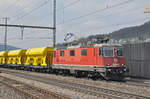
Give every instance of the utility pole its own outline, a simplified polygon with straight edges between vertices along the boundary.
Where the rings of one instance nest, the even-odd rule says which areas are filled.
[[[10,18],[7,17],[2,18],[5,20],[5,26],[6,24],[5,28],[5,32],[4,45],[4,50],[7,51],[7,27],[8,19]]]
[[[53,11],[54,9],[53,14],[53,29],[54,27],[53,32],[53,45],[55,48],[56,44],[56,0],[54,0],[54,6]]]
[[[7,24],[9,18],[8,17],[2,18],[5,19],[5,24],[0,24],[0,26],[4,26],[5,28],[5,36],[4,45],[5,47],[4,49],[6,52],[7,48],[7,27],[17,27],[21,28],[22,35],[21,33],[21,35],[23,40],[23,32],[24,28],[32,28],[45,29],[52,29],[53,31],[53,45],[55,48],[56,44],[56,0],[53,0],[54,5],[53,6],[53,27],[49,27],[39,26],[33,26],[25,25],[21,25]]]

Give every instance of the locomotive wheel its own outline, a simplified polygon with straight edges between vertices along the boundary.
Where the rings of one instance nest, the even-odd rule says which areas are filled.
[[[99,74],[95,72],[90,72],[92,73],[88,73],[87,77],[89,78],[87,79],[98,80],[100,76]]]
[[[79,71],[75,71],[75,76],[76,78],[80,78],[81,76],[81,72]]]

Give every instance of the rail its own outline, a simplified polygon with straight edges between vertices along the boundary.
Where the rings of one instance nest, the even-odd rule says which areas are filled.
[[[71,99],[68,97],[64,96],[57,93],[52,92],[44,89],[40,88],[27,84],[24,83],[13,79],[2,76],[0,76],[0,83],[1,83],[9,87],[14,89],[15,91],[19,92],[19,93],[29,97],[29,98],[34,99],[50,99],[48,98],[53,99]]]
[[[118,91],[114,90],[101,87],[88,86],[88,85],[73,83],[65,81],[57,80],[52,78],[44,77],[40,77],[36,75],[32,75],[32,76],[31,78],[31,74],[24,73],[20,72],[9,72],[9,73],[19,77],[23,77],[24,78],[33,80],[41,82],[48,84],[54,85],[57,86],[71,90],[84,93],[91,95],[92,95],[105,98],[122,99],[122,97],[133,98],[138,99],[136,98],[143,99],[150,99],[150,97],[148,96],[137,95],[135,94],[123,92]]]

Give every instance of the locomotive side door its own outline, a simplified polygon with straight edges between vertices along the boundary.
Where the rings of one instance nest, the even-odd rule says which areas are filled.
[[[95,65],[99,64],[98,63],[98,57],[97,52],[97,48],[94,48],[94,57]]]
[[[103,48],[101,47],[97,47],[96,49],[95,47],[95,52],[96,56],[95,54],[96,59],[95,62],[96,60],[96,65],[101,66],[103,65]]]
[[[57,49],[55,52],[56,58],[56,62],[59,63],[59,51]]]

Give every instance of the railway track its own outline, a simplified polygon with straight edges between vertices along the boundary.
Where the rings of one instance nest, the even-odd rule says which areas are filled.
[[[139,86],[146,87],[150,87],[150,83],[139,82],[138,80],[138,82],[130,80],[128,80],[123,82],[111,81],[107,81],[108,83],[112,83],[125,84],[135,86]],[[8,70],[8,69],[4,69],[0,68],[1,69],[3,69],[1,70],[7,72]],[[14,72],[10,70],[9,70],[9,71]],[[84,78],[83,77],[83,79],[84,79]],[[102,82],[103,82],[103,81],[102,80]],[[104,80],[104,82],[105,82],[105,81]]]
[[[74,83],[65,81],[57,80],[52,78],[46,77],[41,77],[34,75],[29,74],[21,72],[18,72],[10,71],[6,73],[12,74],[19,77],[23,77],[24,78],[33,80],[41,82],[48,84],[54,85],[56,86],[60,86],[58,87],[69,89],[74,91],[81,92],[83,93],[92,95],[105,98],[114,99],[120,99],[124,98],[131,99],[150,99],[150,97],[146,96],[144,96],[128,93],[118,91],[104,88],[91,86],[87,85]]]
[[[107,82],[109,83],[118,83],[120,85],[121,84],[133,86],[136,86],[139,87],[137,86],[142,87],[150,87],[150,83],[139,82],[131,81],[129,80],[128,82],[128,80],[124,82],[111,81]],[[105,81],[104,80],[104,82],[105,82]]]
[[[130,81],[126,82],[126,84],[134,86],[139,86],[146,87],[150,87],[150,83],[138,82],[133,82]]]
[[[11,88],[17,92],[18,92],[22,95],[23,95],[28,99],[70,99],[70,98],[60,95],[56,93],[45,90],[37,87],[26,84],[16,80],[12,79],[2,76],[0,76],[0,83],[1,83]]]

